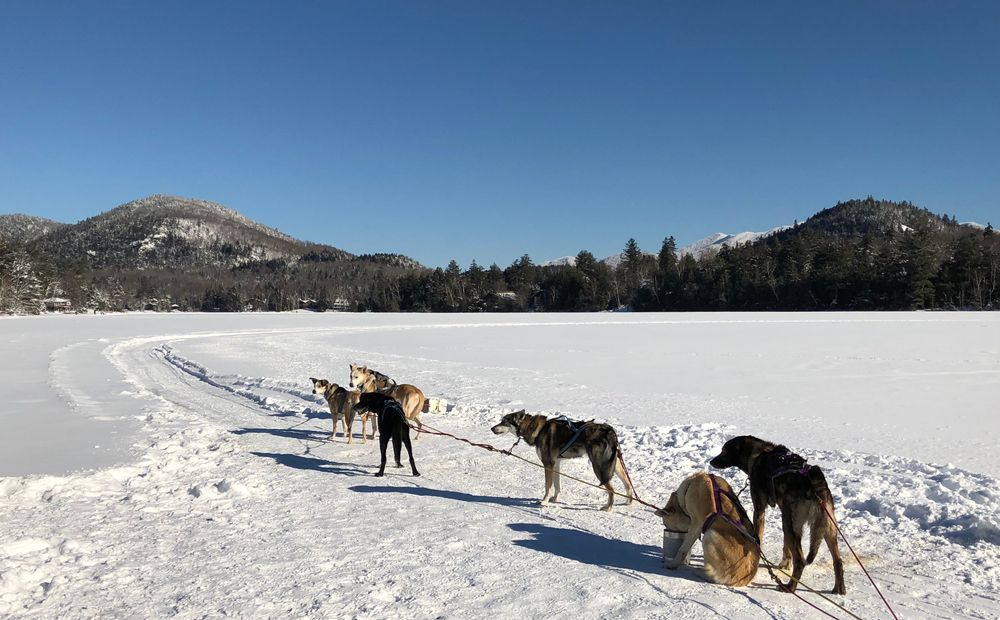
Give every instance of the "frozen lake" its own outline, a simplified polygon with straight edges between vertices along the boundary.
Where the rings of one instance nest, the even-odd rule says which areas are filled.
[[[372,443],[329,441],[330,416],[307,380],[311,375],[346,383],[348,362],[363,362],[452,403],[451,412],[423,416],[432,425],[475,440],[510,447],[487,430],[504,413],[517,409],[613,422],[638,491],[661,506],[683,476],[703,468],[728,436],[751,433],[786,444],[826,471],[841,524],[903,618],[997,617],[1000,612],[1000,500],[995,407],[1000,390],[1000,313],[466,315],[295,314],[271,315],[145,315],[0,318],[5,398],[0,406],[0,616],[87,617],[466,617],[815,618],[800,601],[776,591],[762,570],[748,589],[707,585],[694,568],[666,572],[659,565],[660,520],[640,506],[618,506],[611,516],[598,511],[602,497],[595,490],[566,481],[559,505],[539,507],[542,475],[532,467],[440,437],[423,438],[414,446],[422,478],[392,468],[387,478],[372,478],[378,452]],[[848,561],[848,596],[834,598],[863,618],[886,614],[854,562]],[[824,550],[803,579],[820,590],[833,585],[829,557]],[[770,557],[780,556],[779,518],[771,511],[764,546]],[[567,474],[593,476],[584,461],[566,463]],[[737,487],[742,475],[724,472]]]
[[[359,359],[415,377],[456,399],[468,399],[644,425],[718,422],[732,425],[736,432],[755,434],[790,444],[826,449],[845,448],[955,465],[1000,476],[1000,465],[994,457],[1000,422],[995,412],[1000,390],[1000,314],[977,313],[470,315],[360,315],[330,314],[61,316],[0,320],[9,398],[0,403],[0,417],[13,432],[3,434],[0,474],[57,473],[122,461],[132,440],[130,420],[139,414],[119,374],[99,352],[112,343],[139,336],[183,335],[193,357],[222,372],[298,380],[316,373],[340,376],[348,361]]]

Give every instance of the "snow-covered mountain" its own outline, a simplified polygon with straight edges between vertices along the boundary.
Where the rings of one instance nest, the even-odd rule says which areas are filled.
[[[48,226],[49,230],[30,240],[32,248],[45,255],[66,260],[83,261],[95,268],[137,268],[142,269],[162,267],[182,268],[198,266],[236,266],[253,261],[276,259],[295,259],[307,253],[320,254],[327,260],[351,259],[352,255],[337,248],[300,241],[276,230],[253,221],[222,205],[208,201],[163,195],[155,195],[124,204],[116,208],[72,225]],[[34,224],[36,230],[44,224]]]
[[[27,243],[53,231],[58,230],[67,225],[45,218],[21,214],[11,214],[9,215],[0,215],[0,239],[17,243]]]
[[[682,248],[678,252],[679,257],[689,254],[698,259],[709,254],[719,251],[722,247],[731,247],[753,242],[789,228],[789,226],[779,226],[763,232],[756,232],[748,231],[732,234],[719,232],[694,242]]]
[[[576,266],[576,256],[565,256],[546,261],[539,264],[542,267],[565,266]]]

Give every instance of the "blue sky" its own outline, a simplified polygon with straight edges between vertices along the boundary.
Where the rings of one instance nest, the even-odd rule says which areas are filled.
[[[802,219],[841,200],[869,195],[911,202],[965,220],[1000,222],[1000,2],[906,0],[897,2],[415,2],[0,2],[0,212],[23,212],[73,222],[150,193],[168,193],[214,200],[295,236],[358,252],[397,250],[434,267],[455,260],[506,265],[525,252],[538,261],[589,249],[600,257],[619,251],[630,236],[652,252],[668,234],[683,244],[717,231],[761,230]]]

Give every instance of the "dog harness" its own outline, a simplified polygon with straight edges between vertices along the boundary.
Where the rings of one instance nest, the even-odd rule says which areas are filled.
[[[706,533],[717,518],[721,518],[751,539],[754,543],[759,545],[759,541],[753,531],[753,525],[737,496],[730,490],[724,491],[719,485],[715,475],[709,474],[712,486],[715,510],[705,521],[701,529],[702,536]],[[740,522],[738,522],[724,512],[722,502],[723,495],[728,498],[739,514]]]
[[[782,446],[767,454],[761,464],[765,467],[770,486],[770,495],[772,502],[776,502],[777,498],[774,479],[787,474],[796,474],[807,477],[813,466],[809,465],[804,458],[797,454],[791,452],[786,448]]]
[[[564,453],[570,449],[577,441],[586,426],[590,421],[579,423],[572,420],[561,415],[558,419],[566,424],[574,434],[570,438],[561,448],[558,454],[558,458],[562,458]]]
[[[396,381],[384,374],[377,371],[372,370],[371,372],[377,381],[382,381],[387,387],[382,389],[392,388],[397,386]]]
[[[386,414],[390,409],[394,409],[405,419],[405,414],[401,406],[398,401],[392,400],[387,400],[383,406],[382,409],[378,415],[380,416]]]

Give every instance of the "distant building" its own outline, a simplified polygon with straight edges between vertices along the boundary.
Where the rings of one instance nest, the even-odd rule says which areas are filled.
[[[72,305],[69,299],[58,297],[53,297],[42,300],[46,311],[51,312],[72,312]]]

